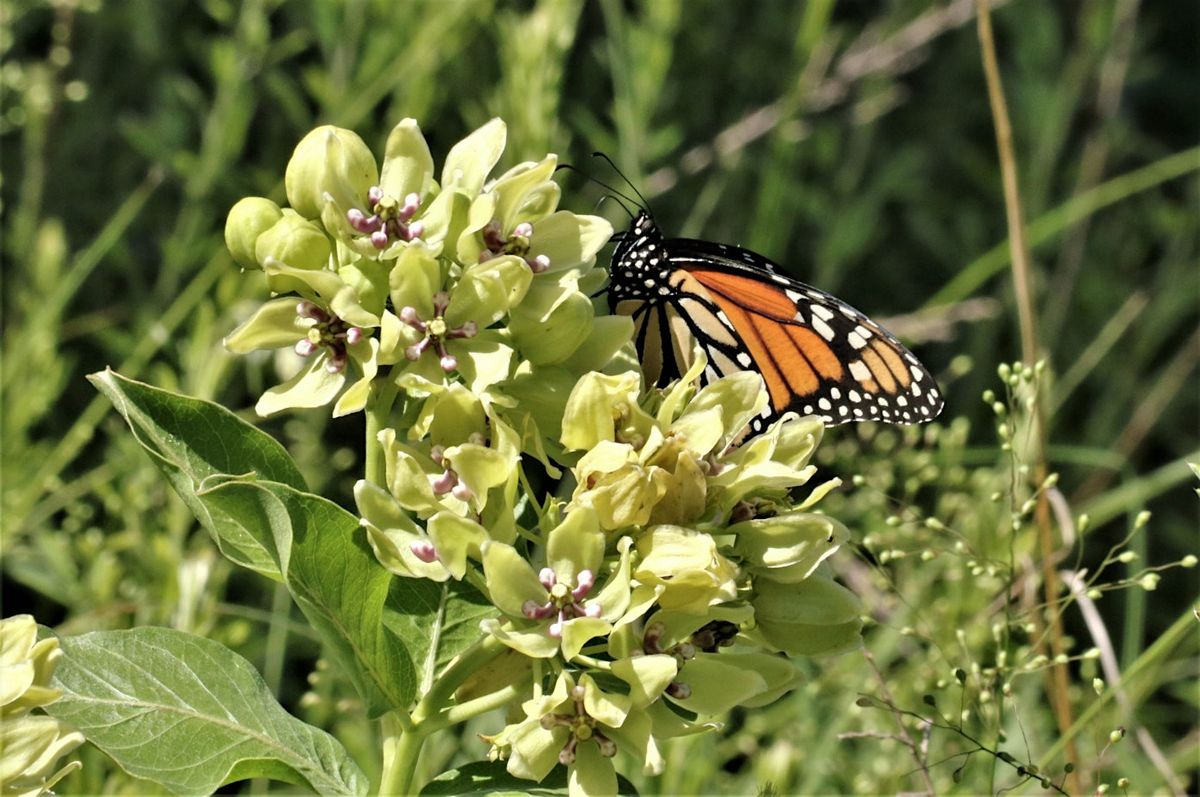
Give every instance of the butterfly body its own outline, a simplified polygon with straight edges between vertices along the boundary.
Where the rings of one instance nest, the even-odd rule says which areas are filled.
[[[663,387],[690,367],[697,344],[706,353],[707,365],[701,376],[702,385],[739,371],[757,371],[763,378],[771,399],[763,414],[751,421],[754,434],[786,411],[820,417],[827,426],[866,419],[906,425],[930,420],[940,412],[943,401],[930,373],[893,335],[836,297],[790,278],[767,258],[740,247],[699,240],[666,238],[647,211],[641,211],[616,247],[610,272],[609,303],[613,312],[630,316],[635,323],[635,340],[647,380]]]

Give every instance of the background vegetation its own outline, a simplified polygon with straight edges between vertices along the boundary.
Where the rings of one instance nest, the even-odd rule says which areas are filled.
[[[667,231],[748,245],[893,326],[936,369],[949,400],[941,422],[921,429],[848,426],[828,433],[820,465],[846,482],[826,506],[854,531],[857,545],[834,564],[871,610],[864,654],[811,662],[805,687],[769,708],[734,714],[722,731],[674,744],[665,776],[651,783],[624,768],[646,794],[1044,790],[1041,784],[972,743],[1002,750],[1061,783],[1070,758],[1079,792],[1128,777],[1132,793],[1197,791],[1200,636],[1196,632],[1197,570],[1166,568],[1157,584],[1145,571],[1197,552],[1197,501],[1187,462],[1198,460],[1200,123],[1195,94],[1200,7],[1193,3],[1016,1],[995,3],[992,15],[1031,247],[1033,298],[1045,371],[1007,388],[996,367],[1021,357],[1000,175],[972,0],[863,2],[540,0],[7,1],[0,6],[3,300],[3,615],[28,611],[63,634],[144,624],[169,625],[228,643],[258,666],[287,708],[339,734],[368,773],[377,772],[372,734],[347,683],[327,667],[281,590],[226,563],[83,375],[108,366],[158,385],[246,409],[274,375],[271,359],[233,359],[219,345],[264,289],[233,266],[220,237],[226,210],[243,194],[283,199],[282,169],[301,135],[321,121],[354,128],[376,147],[400,117],[418,117],[436,155],[493,114],[509,121],[507,165],[552,151],[606,181],[619,181],[588,153],[607,151],[646,196]],[[323,409],[265,423],[299,459],[311,486],[348,506],[362,418],[330,421]],[[84,768],[59,786],[62,793],[152,792],[83,747]],[[493,721],[431,745],[423,765],[432,773],[483,751],[475,732],[500,727]],[[1079,575],[1101,592],[1053,595],[1062,637],[1045,623],[1044,565],[1070,583]],[[1045,412],[1046,459],[1058,482],[1043,487],[1026,400],[1035,388]],[[566,206],[589,213],[604,191],[567,173]],[[1043,659],[1060,640],[1069,660],[1057,685]],[[1039,543],[1038,495],[1051,512],[1050,558]],[[609,201],[601,207],[620,229],[626,217]],[[941,727],[891,711],[887,704],[935,720]]]

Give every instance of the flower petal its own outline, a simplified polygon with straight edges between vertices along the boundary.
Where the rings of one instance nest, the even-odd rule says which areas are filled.
[[[494,619],[481,621],[481,629],[509,647],[532,658],[551,658],[560,654],[560,640],[549,636],[544,630],[539,628],[525,631],[516,629],[510,622],[502,624]]]
[[[595,511],[588,507],[577,507],[568,512],[560,524],[548,534],[546,556],[548,565],[560,579],[573,583],[580,571],[589,570],[595,577],[603,560],[605,545],[605,537],[599,526]]]
[[[484,329],[506,314],[511,308],[523,299],[532,281],[532,272],[523,259],[515,256],[501,256],[472,266],[465,270],[460,280],[451,292],[451,301],[446,313],[446,322],[452,328],[460,326],[468,321],[474,321],[480,329]]]
[[[445,160],[442,175],[442,191],[455,190],[471,196],[478,194],[491,170],[499,159],[506,143],[506,125],[500,118],[493,118],[452,147]]]
[[[669,683],[674,680],[679,670],[678,662],[672,655],[656,654],[619,659],[613,662],[612,668],[613,674],[629,684],[632,704],[634,708],[643,708],[658,699]]]
[[[387,140],[383,165],[380,174],[380,187],[385,195],[393,197],[402,202],[411,192],[423,197],[429,193],[433,186],[434,163],[427,144],[416,120],[405,117],[392,129]]]
[[[282,384],[267,390],[258,401],[255,408],[257,413],[264,417],[286,409],[318,407],[330,403],[345,383],[346,378],[343,372],[331,373],[326,369],[327,355],[323,353],[310,358],[307,367]]]
[[[312,322],[297,315],[297,300],[294,296],[268,300],[257,309],[253,315],[240,325],[224,339],[223,344],[230,352],[242,354],[261,349],[274,349],[292,346],[305,335]]]
[[[617,794],[618,783],[612,760],[601,755],[596,745],[590,742],[580,744],[576,750],[576,760],[568,770],[568,797],[606,797]]]
[[[550,260],[550,268],[543,274],[553,274],[591,264],[597,253],[612,237],[613,227],[604,219],[596,216],[578,215],[565,211],[559,211],[548,216],[534,224],[534,234],[531,240],[529,256],[545,255]]]
[[[497,542],[488,542],[482,546],[482,560],[485,577],[492,602],[507,615],[517,618],[524,618],[524,605],[531,601],[540,606],[548,600],[547,589],[541,584],[530,563],[510,545]]]

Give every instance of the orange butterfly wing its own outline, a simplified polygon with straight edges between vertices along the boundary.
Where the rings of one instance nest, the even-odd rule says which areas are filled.
[[[786,411],[821,417],[828,426],[863,419],[905,424],[930,420],[940,412],[943,402],[931,374],[892,334],[837,298],[781,274],[771,260],[737,247],[688,239],[664,239],[647,214],[641,214],[614,254],[609,301],[615,311],[633,316],[637,331],[636,341],[648,379],[662,385],[677,377],[691,364],[692,348],[697,342],[707,355],[708,366],[701,378],[703,383],[743,370],[755,370],[762,376],[772,401],[763,416],[751,424],[755,432]]]

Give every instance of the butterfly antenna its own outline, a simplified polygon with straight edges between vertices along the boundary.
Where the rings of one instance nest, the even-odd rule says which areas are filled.
[[[610,167],[631,189],[640,201],[639,206],[644,210],[648,211],[649,207],[648,202],[629,178],[620,170],[612,159],[605,153],[600,151],[592,152],[592,157],[598,157],[607,162]]]
[[[644,206],[631,197],[619,191],[610,185],[601,181],[593,176],[570,164],[563,163],[557,166],[556,171],[564,169],[570,170],[580,174],[586,179],[609,191],[613,199],[617,199],[624,200],[644,209]],[[634,215],[622,201],[621,206],[632,219]]]
[[[611,194],[606,194],[599,199],[593,209],[593,213],[598,213],[604,201],[611,199],[617,202],[620,207],[630,216],[631,222],[634,218],[634,213],[618,198]]]

